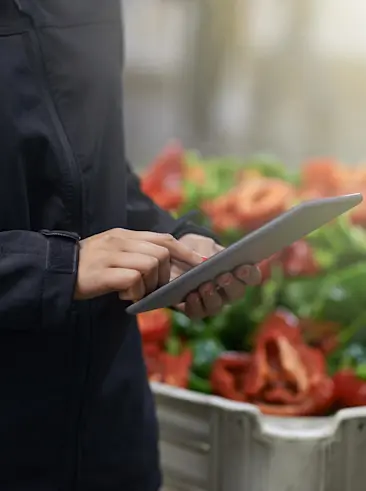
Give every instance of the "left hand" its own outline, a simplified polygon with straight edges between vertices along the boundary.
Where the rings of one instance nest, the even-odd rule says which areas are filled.
[[[242,265],[234,271],[222,275],[213,282],[204,284],[195,292],[190,293],[184,303],[176,307],[185,313],[188,317],[198,319],[207,317],[217,315],[226,304],[236,301],[245,294],[245,287],[248,285],[258,285],[261,280],[260,270],[255,266]],[[224,249],[210,238],[193,234],[187,234],[180,239],[180,242],[199,253],[201,256],[209,258]],[[174,260],[171,269],[171,280],[187,271],[187,266]]]

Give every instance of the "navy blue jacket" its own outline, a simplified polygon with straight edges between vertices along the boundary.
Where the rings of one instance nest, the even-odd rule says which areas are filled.
[[[155,414],[141,352],[141,344],[136,322],[125,314],[125,304],[112,294],[89,302],[72,302],[78,259],[78,237],[82,238],[116,227],[182,234],[197,231],[193,224],[176,222],[141,193],[138,181],[125,161],[123,135],[121,83],[122,61],[122,39],[119,0],[0,0],[0,408],[0,491],[156,491],[160,485]]]

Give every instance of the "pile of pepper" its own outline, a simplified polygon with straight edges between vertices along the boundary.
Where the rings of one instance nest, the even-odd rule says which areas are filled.
[[[366,405],[366,212],[366,205],[361,205],[350,214],[324,227],[261,264],[263,282],[261,286],[248,288],[244,298],[226,309],[217,317],[197,322],[190,321],[182,313],[161,311],[143,314],[139,320],[148,375],[151,380],[257,405],[263,413],[284,416],[300,416],[323,415],[344,407]],[[366,190],[366,166],[347,167],[331,159],[319,159],[306,162],[297,174],[289,174],[284,166],[268,156],[253,158],[243,162],[227,158],[203,160],[198,154],[184,152],[181,146],[175,144],[165,148],[142,179],[143,189],[163,207],[178,214],[200,209],[220,236],[222,242],[227,244],[276,216],[300,200]]]

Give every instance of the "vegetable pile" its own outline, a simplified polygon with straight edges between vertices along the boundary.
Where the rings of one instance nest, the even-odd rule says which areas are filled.
[[[226,307],[219,316],[201,321],[191,321],[180,313],[161,310],[140,315],[138,320],[142,337],[145,360],[150,380],[257,405],[263,413],[281,416],[309,416],[329,414],[341,408],[366,405],[366,202],[348,214],[320,229],[261,264],[263,283],[258,287],[248,287],[244,298],[235,304]],[[178,144],[172,144],[163,150],[141,180],[143,190],[161,206],[178,216],[193,210],[201,210],[200,222],[214,229],[223,244],[229,244],[302,200],[356,192],[366,192],[366,166],[347,167],[332,159],[316,159],[305,162],[298,173],[289,173],[282,164],[267,156],[257,156],[242,162],[232,158],[204,159],[197,154],[187,152]]]

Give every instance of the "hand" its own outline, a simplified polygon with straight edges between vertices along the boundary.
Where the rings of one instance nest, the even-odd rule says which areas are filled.
[[[215,282],[202,285],[197,292],[190,293],[184,303],[176,307],[184,312],[188,316],[192,318],[202,318],[218,314],[225,304],[233,302],[244,296],[246,285],[256,285],[260,283],[261,279],[261,275],[259,269],[254,266],[243,265],[233,272],[229,272],[217,278]],[[208,258],[221,251],[223,248],[209,238],[193,234],[189,234],[182,237],[179,242],[187,247],[196,251],[202,256]],[[187,271],[187,266],[176,260],[173,260],[171,275],[171,279],[176,277]]]
[[[171,235],[146,232],[139,232],[121,229],[114,229],[88,238],[80,242],[79,266],[74,298],[78,300],[89,299],[113,292],[118,292],[121,300],[137,301],[160,286],[170,281],[171,260],[175,260],[190,268],[203,262],[201,256],[182,242],[177,241]]]

